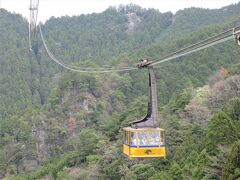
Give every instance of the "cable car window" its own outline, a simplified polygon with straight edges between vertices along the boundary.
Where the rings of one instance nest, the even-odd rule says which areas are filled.
[[[128,144],[128,132],[126,131],[124,131],[124,143],[127,144]]]
[[[154,132],[149,132],[149,135],[150,145],[159,145],[160,141],[160,136],[159,131],[152,131]]]
[[[132,132],[131,131],[130,136],[131,145],[136,146],[137,144],[136,137],[136,133]]]
[[[148,132],[138,132],[138,142],[140,146],[144,146],[148,145]]]
[[[126,131],[123,131],[122,139],[122,143],[125,143],[126,135]]]
[[[164,142],[164,131],[161,131],[160,134],[160,144],[163,144]]]

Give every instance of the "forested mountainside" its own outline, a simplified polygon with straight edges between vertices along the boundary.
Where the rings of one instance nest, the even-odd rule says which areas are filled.
[[[202,10],[196,9],[196,12],[202,11],[205,16],[198,19],[194,16],[193,20],[188,15],[185,19],[185,11],[191,11],[188,9],[178,12],[174,15],[170,13],[161,13],[156,10],[151,9],[147,10],[134,5],[116,8],[110,8],[99,14],[84,15],[72,17],[52,18],[43,25],[43,34],[50,49],[56,56],[56,57],[67,63],[75,63],[84,66],[90,63],[107,66],[122,66],[133,65],[139,58],[144,57],[158,58],[189,43],[195,42],[224,29],[230,28],[238,23],[239,4],[217,10]],[[0,98],[1,105],[0,110],[1,118],[7,117],[20,109],[44,104],[50,92],[52,82],[56,80],[63,70],[59,68],[49,60],[39,38],[39,55],[37,59],[34,57],[34,53],[28,51],[27,21],[20,16],[1,9],[1,43],[1,63],[1,92]],[[170,87],[164,79],[162,88],[172,90],[168,94],[162,95],[165,99],[161,101],[164,105],[168,102],[172,93],[179,89]],[[204,82],[209,75],[219,67],[218,63],[211,65],[210,70],[206,70],[208,73],[204,76],[199,76],[201,80],[198,84]],[[181,37],[177,38],[172,38],[173,33],[168,29],[174,26],[174,29],[181,29]],[[212,19],[213,15],[208,13],[212,13],[217,11],[221,12],[224,10],[224,17],[221,17]],[[164,32],[169,32],[170,37],[163,41],[157,41]],[[193,24],[192,27],[191,35],[188,34],[189,24]],[[219,25],[219,18],[223,19]],[[183,19],[190,23],[183,23]],[[179,68],[174,65],[173,69]],[[197,32],[192,31],[198,28]],[[207,59],[205,56],[200,59]],[[143,92],[140,87],[140,93]],[[185,84],[183,80],[181,84]],[[193,81],[200,81],[196,79]],[[210,19],[208,23],[207,19]]]
[[[142,159],[130,160],[121,153],[121,128],[125,126],[131,121],[141,117],[146,113],[147,101],[147,72],[142,70],[120,73],[88,75],[69,72],[57,66],[49,60],[39,37],[38,36],[39,53],[36,58],[28,49],[27,21],[20,16],[0,9],[0,31],[1,35],[0,62],[0,104],[0,178],[15,179],[147,179],[239,179],[240,124],[239,119],[239,68],[240,50],[233,40],[173,61],[155,68],[158,79],[157,83],[160,115],[159,125],[166,129],[166,139],[168,150],[167,159]],[[84,66],[129,66],[137,62],[139,58],[145,57],[158,58],[186,46],[240,24],[240,3],[216,10],[210,10],[191,8],[180,11],[175,14],[167,13],[161,13],[153,9],[143,9],[135,5],[124,6],[117,8],[112,7],[99,14],[93,14],[70,17],[52,18],[43,25],[43,33],[49,48],[57,57],[66,63]]]
[[[240,5],[238,2],[238,4],[231,6],[224,7],[220,9],[211,10],[209,9],[193,8],[189,8],[182,10],[178,11],[173,17],[171,26],[168,26],[166,30],[165,30],[163,34],[162,32],[159,38],[161,40],[166,40],[170,38],[174,38],[174,39],[183,34],[190,33],[197,30],[200,26],[205,26],[210,24],[221,23],[230,19],[237,16],[235,15],[239,14],[239,11]]]

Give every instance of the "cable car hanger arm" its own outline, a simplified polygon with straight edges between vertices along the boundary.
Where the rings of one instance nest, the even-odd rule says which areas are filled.
[[[129,125],[133,128],[147,127],[152,128],[156,128],[157,116],[158,113],[156,112],[158,111],[157,104],[157,94],[156,79],[155,74],[153,70],[153,66],[151,64],[152,61],[148,60],[144,59],[146,60],[141,59],[139,64],[135,65],[140,69],[144,68],[148,68],[149,81],[148,94],[148,107],[147,114],[143,119],[131,122]]]

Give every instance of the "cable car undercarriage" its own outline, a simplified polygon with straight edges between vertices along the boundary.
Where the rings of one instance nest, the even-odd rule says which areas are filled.
[[[149,80],[149,89],[148,108],[147,115],[143,119],[131,122],[128,127],[123,128],[123,153],[131,157],[166,157],[165,141],[164,136],[164,129],[158,128],[156,127],[158,113],[157,108],[157,95],[156,78],[153,69],[151,65],[152,61],[140,59],[140,63],[136,65],[139,69],[148,68]]]

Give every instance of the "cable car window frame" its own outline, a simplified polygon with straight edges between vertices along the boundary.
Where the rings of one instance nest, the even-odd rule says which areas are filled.
[[[129,145],[130,143],[130,132],[126,130],[123,130],[122,137],[122,143],[126,145]]]
[[[127,131],[125,131],[124,136],[124,143],[127,144]]]
[[[160,145],[164,145],[165,144],[164,135],[164,131],[161,130],[160,133]]]
[[[138,146],[138,137],[137,137],[137,132],[134,131],[130,131],[130,146]],[[135,139],[135,142],[134,142],[134,139]],[[132,135],[133,134],[133,136]],[[133,138],[134,137],[134,138]],[[133,140],[132,140],[133,139]]]
[[[155,147],[164,145],[164,130],[160,129],[162,130],[154,130],[150,129],[148,130],[143,130],[129,131],[130,134],[134,134],[136,138],[135,143],[136,141],[136,144],[132,143],[133,135],[129,135],[130,137],[129,145],[132,147]],[[142,144],[141,141],[141,135],[139,134],[143,133],[147,136],[147,140],[146,143]],[[157,133],[155,134],[157,138],[158,139],[154,142],[156,143],[151,143],[151,139],[152,139],[151,133]]]
[[[138,146],[141,146],[139,147],[144,146],[142,147],[146,146],[149,146],[149,132],[147,131],[139,131],[137,132],[138,134]],[[145,143],[140,143],[143,142],[143,139],[145,139]],[[142,136],[143,135],[145,136]]]
[[[160,131],[159,130],[153,131],[155,130],[147,132],[149,133],[149,146],[159,146],[160,144]],[[154,135],[155,133],[155,137],[151,135]],[[156,137],[158,137],[158,141],[157,138]]]

